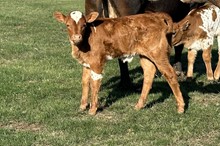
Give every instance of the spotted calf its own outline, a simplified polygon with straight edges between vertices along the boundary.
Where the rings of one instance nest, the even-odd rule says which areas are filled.
[[[202,56],[205,63],[206,68],[207,78],[209,80],[219,80],[220,74],[220,50],[218,47],[219,60],[213,76],[213,73],[211,65],[211,49],[214,42],[215,37],[217,37],[218,45],[220,44],[220,9],[217,7],[209,3],[207,3],[207,4],[196,9],[193,9],[184,19],[177,23],[174,23],[174,30],[175,34],[173,36],[173,44],[175,45],[184,44],[187,49],[188,47],[188,68],[187,75],[188,79],[193,77],[193,65],[195,61],[196,55],[198,50],[203,50],[203,52]]]
[[[55,18],[59,21],[66,24],[68,30],[69,38],[72,48],[72,56],[83,66],[82,81],[82,96],[80,108],[81,110],[85,110],[88,104],[88,95],[91,88],[91,102],[89,112],[90,115],[95,115],[98,107],[98,94],[101,84],[102,74],[105,63],[109,60],[116,58],[121,58],[125,61],[131,61],[134,55],[140,55],[140,63],[144,72],[144,80],[141,95],[138,102],[135,107],[137,109],[143,108],[147,99],[147,96],[151,87],[156,70],[157,67],[167,80],[174,94],[176,99],[178,112],[180,113],[184,112],[184,103],[175,72],[169,62],[169,55],[170,45],[168,37],[172,31],[172,19],[167,14],[161,13],[150,13],[128,16],[119,18],[97,19],[98,13],[92,11],[89,15],[85,16],[79,11],[75,11],[66,16],[59,12],[54,13]]]

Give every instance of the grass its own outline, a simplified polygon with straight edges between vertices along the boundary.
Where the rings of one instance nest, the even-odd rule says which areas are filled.
[[[79,112],[79,107],[81,92],[81,65],[71,58],[70,51],[70,46],[64,26],[56,21],[52,16],[54,11],[60,11],[67,13],[72,10],[84,10],[84,4],[82,0],[41,0],[37,1],[31,0],[16,0],[4,1],[0,0],[0,24],[1,28],[0,39],[0,135],[0,145],[5,146],[27,146],[32,145],[41,146],[104,145],[174,145],[183,146],[187,145],[191,146],[202,145],[219,145],[220,141],[220,104],[220,84],[209,82],[206,79],[204,64],[199,53],[196,61],[195,74],[195,80],[192,82],[180,82],[182,92],[187,101],[188,107],[185,114],[179,115],[176,111],[176,107],[173,94],[165,80],[160,76],[155,79],[146,108],[140,111],[135,111],[134,106],[138,99],[142,82],[142,74],[137,58],[129,65],[130,73],[133,83],[139,89],[136,91],[128,91],[122,90],[119,86],[119,76],[117,60],[109,62],[106,66],[102,89],[100,93],[100,98],[101,104],[107,106],[95,116],[90,116],[85,112]],[[213,52],[213,67],[216,67],[217,57],[217,47],[215,44]],[[186,52],[183,53],[184,70],[186,70]]]

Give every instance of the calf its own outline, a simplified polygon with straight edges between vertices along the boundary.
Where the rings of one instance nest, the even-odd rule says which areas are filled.
[[[182,20],[179,22],[174,24],[174,30],[175,34],[173,36],[173,44],[175,45],[184,44],[187,49],[188,47],[188,67],[187,76],[188,78],[192,78],[193,74],[193,66],[197,52],[197,51],[202,49],[204,51],[203,52],[202,56],[205,63],[207,75],[207,79],[210,80],[214,80],[212,79],[218,80],[220,75],[220,48],[218,52],[219,56],[219,60],[213,76],[213,73],[211,65],[211,48],[213,44],[214,38],[216,35],[217,37],[218,44],[220,44],[220,9],[217,7],[209,3],[205,5],[200,7],[201,8],[194,9]]]
[[[167,15],[163,13],[150,13],[117,18],[97,19],[99,13],[95,12],[92,12],[88,15],[84,16],[80,11],[73,11],[67,16],[66,16],[59,12],[55,12],[54,16],[57,20],[66,24],[68,30],[69,38],[72,48],[72,56],[83,66],[82,81],[82,96],[80,108],[81,110],[85,110],[88,104],[89,84],[91,89],[91,102],[89,112],[90,115],[95,115],[98,107],[98,94],[101,84],[102,74],[104,66],[107,60],[110,60],[114,58],[121,58],[128,62],[134,55],[140,55],[140,63],[144,72],[144,79],[143,86],[140,98],[135,107],[137,109],[143,108],[153,81],[154,76],[156,71],[156,67],[160,70],[168,82],[175,96],[177,104],[177,109],[179,113],[184,113],[184,103],[175,72],[169,62],[169,52],[170,46],[167,37],[172,30],[172,19]]]
[[[165,12],[169,14],[174,22],[178,22],[186,16],[190,10],[190,4],[183,3],[179,0],[85,0],[85,13],[86,15],[90,13],[91,12],[96,11],[100,13],[99,17],[112,18],[121,17],[131,15],[144,13],[146,11],[161,12]],[[122,86],[126,88],[130,87],[131,83],[129,75],[128,64],[122,62],[120,58],[119,60],[120,74],[121,80],[120,82]],[[175,53],[174,66],[178,75],[182,75],[181,56],[183,48],[183,44],[175,47]]]

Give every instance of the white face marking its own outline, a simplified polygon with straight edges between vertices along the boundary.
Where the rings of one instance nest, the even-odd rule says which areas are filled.
[[[71,18],[76,22],[76,25],[82,17],[82,15],[83,17],[82,12],[78,11],[74,11],[70,13]]]
[[[98,80],[103,78],[102,74],[98,74],[93,71],[91,71],[91,78],[94,80]]]

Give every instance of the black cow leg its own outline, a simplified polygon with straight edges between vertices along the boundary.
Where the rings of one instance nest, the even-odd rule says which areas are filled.
[[[131,82],[129,74],[128,65],[127,61],[126,63],[123,63],[121,59],[118,59],[120,70],[121,81],[120,82],[121,87],[126,88],[130,88],[131,86]]]
[[[173,66],[175,70],[178,77],[184,77],[183,71],[182,70],[182,66],[181,59],[182,53],[184,46],[182,45],[178,45],[180,46],[176,46],[175,49],[174,63]]]

